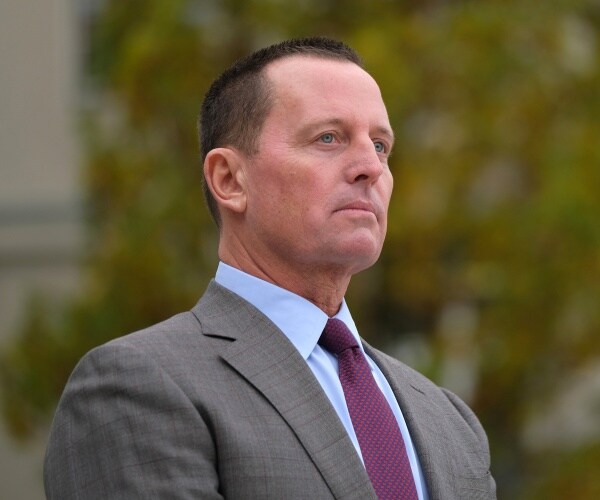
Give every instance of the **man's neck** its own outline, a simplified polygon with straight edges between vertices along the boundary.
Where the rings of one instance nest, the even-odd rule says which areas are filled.
[[[224,251],[219,251],[219,257],[221,261],[244,272],[285,289],[302,297],[314,304],[332,318],[338,312],[350,281],[350,276],[342,275],[331,270],[299,269],[291,269],[287,266],[279,268],[271,263],[268,267],[250,258],[243,258],[229,254]]]

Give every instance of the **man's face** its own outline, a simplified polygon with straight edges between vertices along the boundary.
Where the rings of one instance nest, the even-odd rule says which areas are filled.
[[[258,152],[249,159],[246,172],[248,198],[245,219],[253,250],[268,265],[285,265],[308,272],[343,272],[351,275],[372,265],[380,254],[386,231],[388,206],[394,181],[386,163],[394,140],[386,110],[377,84],[369,74],[353,63],[305,56],[292,56],[271,63],[265,70],[273,88],[273,106],[266,118],[258,142]]]

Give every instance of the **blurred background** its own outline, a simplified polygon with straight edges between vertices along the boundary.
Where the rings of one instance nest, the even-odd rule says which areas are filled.
[[[43,499],[41,476],[43,450],[54,408],[73,365],[89,348],[192,307],[215,271],[217,235],[202,201],[195,119],[203,96],[212,79],[238,56],[286,37],[322,34],[340,38],[358,50],[381,87],[398,141],[390,164],[396,179],[388,237],[380,263],[353,279],[348,299],[363,337],[461,395],[475,410],[488,432],[499,499],[600,499],[600,21],[600,0],[395,1],[391,0],[49,0],[34,3],[3,0],[0,4],[0,319],[0,498]]]

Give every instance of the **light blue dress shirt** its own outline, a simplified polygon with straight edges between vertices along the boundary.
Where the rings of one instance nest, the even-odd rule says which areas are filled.
[[[248,274],[221,262],[217,270],[215,281],[249,302],[266,316],[285,334],[306,361],[334,407],[352,442],[362,461],[362,456],[360,448],[351,420],[338,374],[338,363],[336,357],[318,345],[318,341],[328,319],[327,315],[311,302],[287,290]],[[420,465],[401,410],[386,379],[372,359],[365,353],[356,327],[344,299],[339,312],[334,316],[343,321],[355,337],[371,368],[374,378],[390,405],[396,418],[404,440],[418,495],[420,500],[427,500],[427,494]]]

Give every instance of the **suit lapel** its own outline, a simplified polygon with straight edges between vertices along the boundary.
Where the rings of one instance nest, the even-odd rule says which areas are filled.
[[[212,281],[203,298],[193,311],[200,318],[204,334],[234,339],[221,356],[228,364],[251,384],[269,401],[291,428],[330,488],[335,498],[354,499],[376,499],[375,494],[365,470],[337,414],[305,361],[284,334],[267,318],[250,304]]]
[[[443,418],[444,410],[439,407],[433,398],[427,394],[432,390],[423,383],[418,375],[412,370],[398,361],[388,357],[365,343],[365,350],[377,364],[388,381],[398,402],[405,420],[418,456],[428,491],[430,500],[445,498],[457,498],[461,497],[455,490],[455,482],[452,478],[456,473],[456,466],[453,456],[452,443],[449,439],[447,430],[448,422]]]

